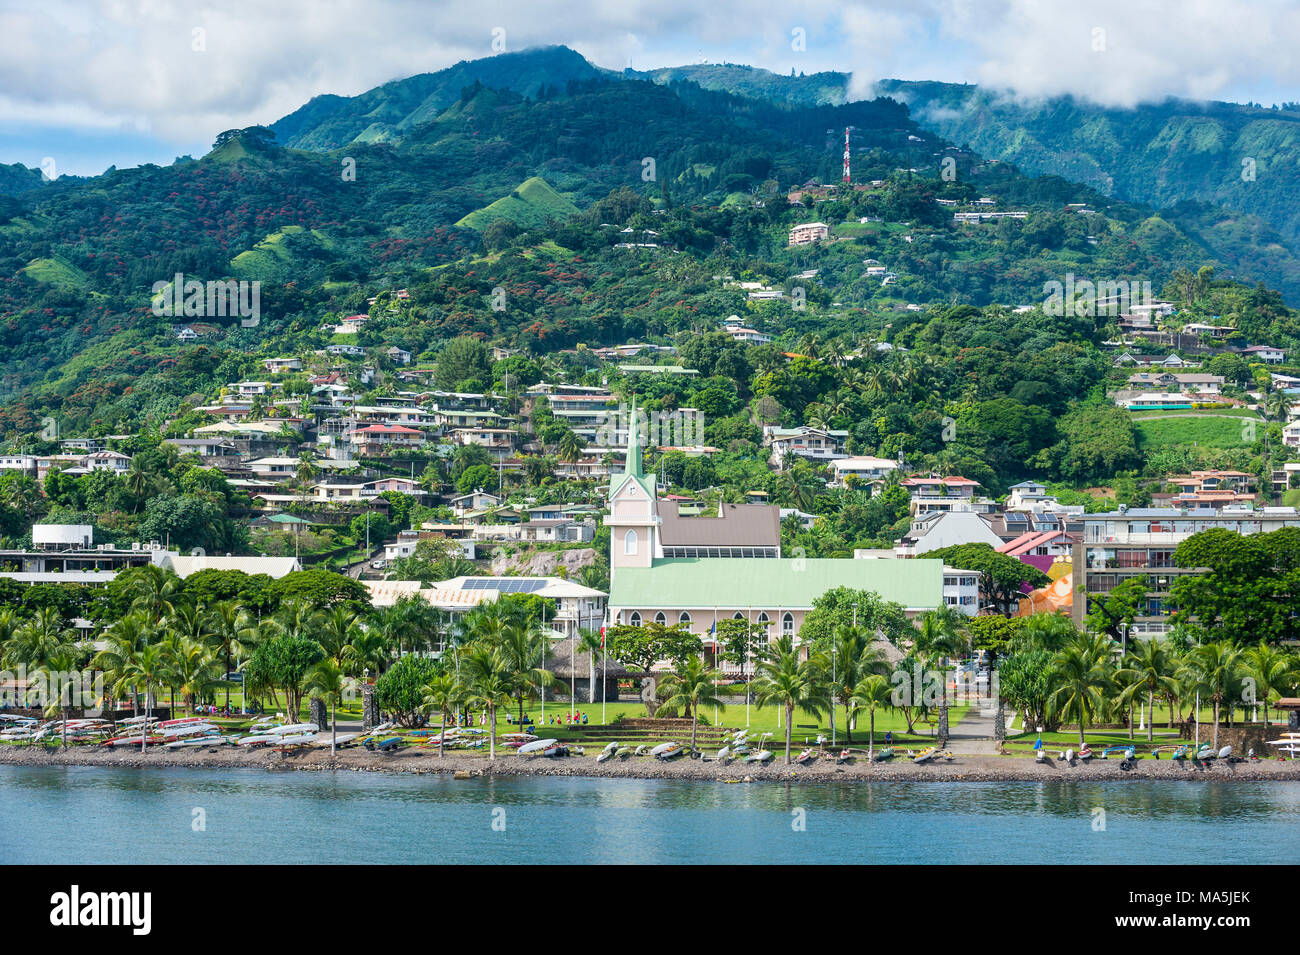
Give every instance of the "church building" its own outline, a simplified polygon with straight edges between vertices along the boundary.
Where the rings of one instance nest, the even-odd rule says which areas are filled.
[[[780,541],[779,507],[755,504],[721,504],[716,515],[681,516],[674,503],[659,500],[654,476],[644,473],[638,428],[629,428],[626,472],[611,476],[607,524],[611,531],[609,618],[613,624],[637,625],[652,622],[668,625],[682,623],[707,641],[716,620],[742,619],[767,628],[769,635],[796,635],[814,601],[827,590],[839,587],[868,590],[903,606],[910,618],[943,605],[943,564],[933,559],[832,559],[782,555]]]

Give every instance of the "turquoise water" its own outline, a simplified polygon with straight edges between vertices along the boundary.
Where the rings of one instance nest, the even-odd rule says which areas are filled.
[[[0,864],[29,863],[676,863],[699,862],[827,863],[1267,863],[1294,860],[1300,845],[1300,783],[799,783],[725,784],[689,781],[559,778],[454,779],[355,773],[269,773],[258,770],[113,769],[93,767],[4,767],[0,769]]]

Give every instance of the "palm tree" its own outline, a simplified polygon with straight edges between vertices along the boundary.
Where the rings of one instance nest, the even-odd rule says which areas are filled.
[[[523,722],[523,702],[525,697],[554,683],[554,674],[543,668],[548,640],[538,624],[521,621],[504,623],[498,628],[495,624],[501,619],[484,617],[483,635],[478,642],[499,649],[503,663],[509,675],[512,689],[511,693],[518,703],[520,721]]]
[[[147,709],[149,705],[152,686],[162,684],[168,677],[168,667],[164,648],[159,644],[150,644],[139,649],[124,661],[122,679],[136,685],[144,684]],[[142,730],[142,752],[145,752],[147,734],[147,724]]]
[[[199,698],[224,682],[220,663],[210,646],[187,637],[180,637],[168,643],[172,675],[191,714]]]
[[[137,611],[129,614],[114,622],[105,632],[105,647],[91,660],[91,666],[102,669],[115,697],[125,688],[131,688],[132,710],[135,715],[137,707],[136,695],[125,675],[126,662],[133,655],[155,640],[157,630],[146,621],[144,613]]]
[[[791,737],[791,723],[795,709],[799,707],[818,719],[828,704],[828,697],[816,664],[813,660],[800,660],[799,652],[793,647],[793,637],[783,634],[771,645],[767,658],[759,664],[754,685],[755,702],[758,706],[781,705],[785,712],[785,764],[790,765]]]
[[[241,650],[241,638],[249,636],[254,624],[253,619],[237,600],[226,600],[214,603],[208,610],[210,637],[214,650],[224,659],[224,667],[227,674],[233,672],[233,659]],[[230,712],[231,685],[226,682],[226,711]]]
[[[380,674],[391,659],[392,652],[387,635],[377,628],[367,628],[359,631],[342,651],[340,662],[342,669],[350,675],[358,676],[368,669]]]
[[[8,659],[8,645],[24,622],[14,607],[2,607],[0,611],[0,663]]]
[[[1203,695],[1209,696],[1213,703],[1213,746],[1218,747],[1221,704],[1225,701],[1235,697],[1239,687],[1240,678],[1246,665],[1241,649],[1228,639],[1195,646],[1188,651],[1184,666],[1185,673],[1191,685]]]
[[[173,572],[155,564],[150,564],[124,573],[119,579],[125,583],[125,591],[132,599],[132,608],[144,611],[150,622],[156,624],[173,611],[173,602],[182,592],[180,578]]]
[[[151,476],[143,467],[137,458],[123,477],[123,482],[128,495],[136,502],[132,512],[137,514],[148,497],[148,493],[153,482]]]
[[[31,619],[17,628],[5,647],[5,663],[12,666],[39,667],[53,656],[66,649],[72,642],[72,634],[61,614],[55,608],[47,606],[39,609]]]
[[[571,463],[579,460],[585,443],[582,438],[570,430],[566,430],[560,438],[557,448],[557,455],[559,460],[567,463]]]
[[[832,677],[833,681],[830,690],[834,701],[844,706],[846,713],[846,742],[852,743],[851,735],[854,723],[854,711],[853,698],[857,685],[868,675],[885,672],[887,665],[882,651],[875,647],[873,638],[863,626],[840,625],[832,635],[830,648],[818,655],[818,664],[823,673]]]
[[[344,667],[346,651],[360,632],[358,614],[343,605],[335,605],[325,615],[316,638],[324,650],[327,658],[341,671]]]
[[[336,709],[350,683],[349,678],[344,675],[337,662],[331,658],[320,661],[308,674],[304,686],[312,698],[324,700],[330,707],[331,737],[331,756],[336,753],[337,728]]]
[[[300,456],[295,469],[295,480],[298,486],[303,505],[305,505],[312,483],[318,475],[318,471],[309,456],[304,454]]]
[[[267,628],[278,635],[294,638],[306,638],[315,640],[324,622],[324,615],[310,602],[303,600],[293,600],[283,603],[280,608],[266,623]]]
[[[1296,659],[1293,655],[1279,650],[1273,646],[1262,642],[1246,649],[1243,656],[1246,675],[1254,681],[1257,701],[1262,703],[1264,710],[1264,723],[1268,725],[1268,704],[1271,696],[1280,696],[1293,690],[1300,676]]]
[[[1090,719],[1105,707],[1104,692],[1112,685],[1107,665],[1109,638],[1102,637],[1095,639],[1081,636],[1058,652],[1054,660],[1053,681],[1055,688],[1048,699],[1048,705],[1063,714],[1077,718],[1079,725],[1080,749],[1085,745],[1085,729]]]
[[[598,655],[603,655],[604,646],[603,639],[599,631],[584,628],[579,631],[577,642],[577,649],[589,654],[589,687],[588,702],[593,704],[597,702],[596,695],[596,664]]]
[[[1279,389],[1275,389],[1265,396],[1264,403],[1265,413],[1274,420],[1285,423],[1289,413],[1292,403],[1290,395]]]
[[[725,710],[725,704],[716,696],[715,683],[718,673],[707,668],[699,657],[691,656],[680,665],[676,672],[664,679],[658,689],[661,704],[675,712],[684,710],[690,714],[692,721],[691,750],[696,752],[696,747],[699,707],[713,705]]]
[[[438,756],[442,759],[446,725],[449,715],[457,710],[465,701],[466,690],[454,671],[448,669],[437,673],[425,684],[425,692],[420,712],[429,713],[436,709],[440,714],[443,730],[439,735]]]
[[[871,674],[862,679],[855,687],[851,699],[854,708],[863,708],[868,711],[870,720],[868,754],[869,759],[874,755],[874,726],[876,709],[882,707],[891,708],[893,703],[892,686],[889,680],[883,675]]]
[[[489,760],[495,760],[496,717],[497,707],[504,702],[508,703],[517,684],[500,649],[480,644],[472,647],[462,657],[461,664],[467,687],[466,702],[481,704],[487,708],[489,717]]]
[[[1157,693],[1166,694],[1175,692],[1176,682],[1171,675],[1173,668],[1169,652],[1162,642],[1152,639],[1133,641],[1123,665],[1115,674],[1117,681],[1127,684],[1129,693],[1146,692],[1148,716],[1148,743],[1153,742],[1154,718],[1153,702]],[[1133,729],[1130,718],[1130,738]]]

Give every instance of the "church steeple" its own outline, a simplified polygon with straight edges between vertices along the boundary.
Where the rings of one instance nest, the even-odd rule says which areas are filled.
[[[635,396],[633,396],[629,413],[627,447],[625,473],[639,479],[644,477],[639,430],[639,425],[635,400]]]

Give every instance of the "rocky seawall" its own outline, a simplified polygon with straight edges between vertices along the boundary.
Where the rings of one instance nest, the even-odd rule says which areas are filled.
[[[448,752],[440,760],[435,749],[409,748],[392,754],[374,753],[356,747],[342,750],[332,757],[327,748],[284,752],[226,747],[182,751],[102,749],[75,747],[65,750],[18,746],[1,746],[0,766],[97,766],[131,768],[260,769],[266,771],[355,771],[403,774],[441,774],[513,776],[566,776],[616,778],[684,779],[726,782],[797,780],[822,782],[889,781],[1057,781],[1076,782],[1137,780],[1213,781],[1300,780],[1300,761],[1218,762],[1199,764],[1142,758],[1126,770],[1116,758],[1069,765],[1059,760],[1038,764],[1033,759],[961,754],[948,761],[916,765],[904,758],[884,763],[868,763],[864,757],[838,766],[833,759],[819,759],[807,765],[785,765],[781,755],[767,765],[683,759],[661,761],[645,756],[598,763],[594,754],[555,759],[504,753],[491,762],[485,753]]]

